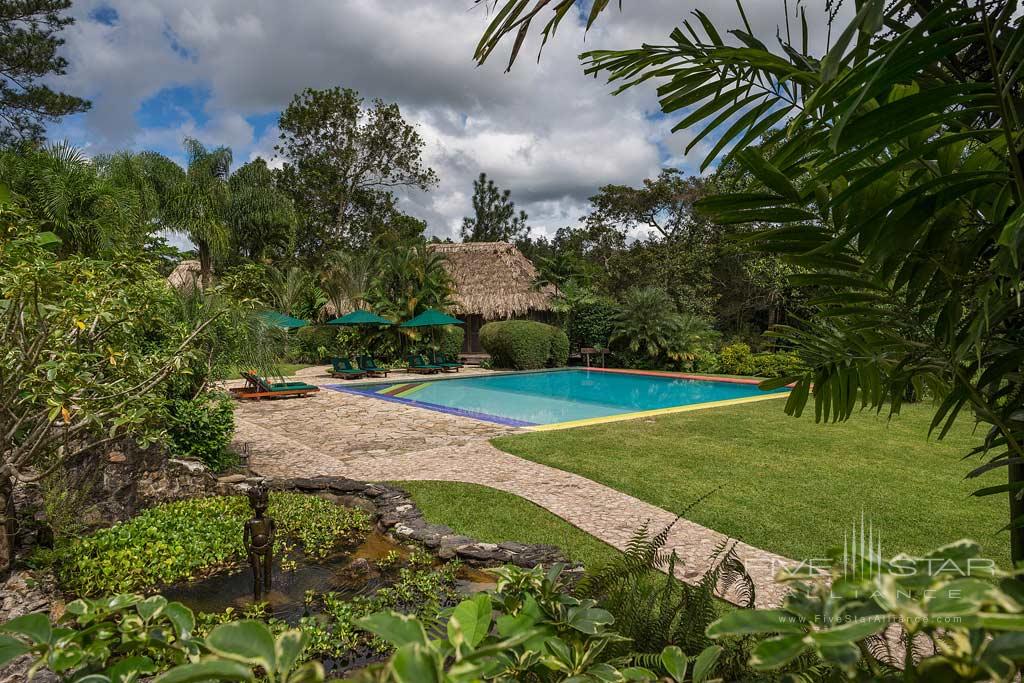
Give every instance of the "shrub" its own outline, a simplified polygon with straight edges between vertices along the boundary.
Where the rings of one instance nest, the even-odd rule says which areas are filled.
[[[574,345],[580,347],[607,348],[613,327],[613,318],[618,307],[613,300],[601,298],[596,298],[575,304],[570,312],[568,328],[568,335]]]
[[[723,347],[719,353],[719,371],[726,374],[743,375],[750,375],[754,374],[753,356],[749,344],[738,342]]]
[[[797,373],[801,368],[801,362],[799,356],[794,352],[757,353],[752,360],[752,374],[761,377],[779,377],[790,376]]]
[[[339,350],[339,331],[329,326],[319,326],[311,325],[300,329],[292,336],[289,344],[290,348],[289,359],[295,362],[310,363],[319,363],[328,361],[330,357],[337,354]],[[352,333],[341,333],[344,335]]]
[[[492,362],[496,367],[520,369],[538,369],[547,366],[564,365],[568,355],[568,341],[564,333],[556,327],[535,321],[523,320],[489,322],[480,328],[480,340],[483,347],[491,356]]]
[[[245,555],[242,539],[243,524],[252,514],[245,499],[240,496],[183,500],[150,508],[131,520],[60,545],[50,556],[55,563],[55,573],[65,588],[79,595],[93,595],[104,592],[133,591],[192,578],[198,574],[232,566],[242,561]],[[366,514],[359,510],[345,508],[318,497],[289,493],[272,493],[269,513],[277,522],[276,554],[285,559],[296,543],[307,556],[323,557],[338,544],[362,535],[370,527]]]
[[[552,367],[562,367],[567,364],[570,347],[569,340],[567,334],[559,328],[553,326],[549,326],[551,331],[551,348],[548,365]]]
[[[455,325],[443,326],[440,341],[440,351],[447,356],[457,357],[462,351],[465,336],[465,332],[462,327]]]
[[[168,426],[170,451],[174,456],[198,459],[215,472],[221,472],[233,465],[236,457],[227,450],[234,433],[234,401],[223,393],[204,393],[191,400],[176,400],[169,403],[170,418]]]

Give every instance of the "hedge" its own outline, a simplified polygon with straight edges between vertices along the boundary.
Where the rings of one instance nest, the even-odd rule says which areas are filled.
[[[445,355],[451,357],[457,357],[462,352],[465,334],[464,330],[461,326],[452,325],[444,327],[440,338],[440,351]]]
[[[566,334],[559,328],[535,321],[521,320],[490,322],[482,326],[479,333],[481,344],[491,357],[492,363],[495,367],[520,369],[520,370],[564,366],[568,359],[569,343]]]
[[[724,347],[719,351],[718,366],[719,372],[730,374],[763,377],[776,377],[792,375],[799,371],[801,364],[798,356],[791,352],[769,352],[754,354],[746,343],[735,343]]]

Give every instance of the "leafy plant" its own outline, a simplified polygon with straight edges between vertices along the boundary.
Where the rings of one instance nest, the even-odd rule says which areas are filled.
[[[29,678],[45,667],[63,680],[102,683],[130,683],[165,668],[184,663],[198,655],[201,646],[191,637],[195,624],[191,611],[180,603],[170,602],[158,595],[147,598],[136,595],[119,595],[97,600],[77,599],[68,604],[56,627],[52,626],[48,614],[31,613],[5,623],[0,628],[0,668],[21,655],[30,655],[34,660],[29,670]]]
[[[619,306],[611,318],[612,330],[609,341],[613,347],[626,352],[625,356],[640,354],[656,364],[671,361],[691,367],[700,350],[708,346],[717,337],[707,320],[691,314],[681,314],[665,290],[657,287],[635,287],[628,290],[623,296]]]
[[[674,550],[666,553],[665,544],[674,523],[653,535],[645,523],[635,534],[622,555],[584,576],[577,588],[577,594],[595,599],[615,617],[616,631],[631,640],[614,651],[640,665],[648,665],[659,657],[666,647],[676,646],[691,659],[715,644],[705,634],[706,628],[720,616],[722,608],[716,595],[729,594],[739,601],[740,610],[754,605],[755,589],[753,582],[735,551],[735,543],[723,542],[715,548],[710,558],[709,567],[697,584],[691,585],[678,579],[675,573],[680,561]],[[725,647],[715,647],[719,658],[718,673],[728,680],[739,680],[750,673],[745,664],[749,653],[749,643],[741,639],[724,643]]]
[[[964,540],[942,547],[920,558],[901,555],[886,561],[870,548],[835,557],[830,572],[807,567],[780,576],[792,587],[781,608],[732,611],[707,628],[711,639],[753,635],[763,637],[752,652],[750,664],[757,671],[774,671],[802,660],[804,667],[816,668],[808,654],[855,679],[879,681],[1011,681],[1017,679],[1024,656],[1020,633],[1024,626],[1024,593],[1014,575],[997,570],[994,562],[981,556],[976,543]]]
[[[252,513],[243,497],[236,496],[192,499],[155,506],[128,521],[58,545],[53,554],[56,574],[64,587],[81,595],[142,589],[183,580],[234,566],[246,558],[242,540],[242,526]],[[277,522],[277,541],[274,552],[287,558],[299,548],[311,558],[325,558],[338,544],[350,542],[368,530],[368,518],[361,510],[344,508],[318,497],[289,493],[272,493],[269,513]]]
[[[234,401],[226,394],[203,393],[193,399],[171,401],[169,408],[171,418],[168,429],[171,453],[179,457],[190,457],[200,460],[214,472],[224,471],[237,463],[237,457],[228,450],[234,433]]]
[[[593,600],[575,598],[568,594],[560,579],[561,568],[525,570],[509,566],[498,570],[499,578],[493,597],[485,592],[463,601],[448,613],[440,638],[427,635],[436,632],[415,618],[397,613],[376,613],[357,622],[397,648],[387,664],[374,666],[361,673],[357,680],[410,683],[426,681],[467,682],[479,680],[596,681],[656,680],[658,676],[651,670],[606,660],[609,647],[626,640],[611,629],[612,615],[597,606]],[[686,679],[691,664],[677,647],[664,650],[658,666],[676,682]],[[692,681],[707,681],[720,651],[712,645],[694,664]]]
[[[491,321],[482,326],[479,333],[481,345],[490,355],[495,366],[504,368],[525,369],[537,369],[549,366],[565,365],[568,354],[568,340],[564,332],[553,326],[530,320]]]

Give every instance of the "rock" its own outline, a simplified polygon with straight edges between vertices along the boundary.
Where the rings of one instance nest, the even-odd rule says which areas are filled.
[[[378,510],[376,505],[369,500],[360,496],[352,495],[338,495],[338,503],[346,507],[357,508],[371,515],[376,515]]]
[[[369,562],[366,558],[358,558],[348,565],[347,570],[351,573],[357,575],[364,575],[369,573],[372,568]]]
[[[115,463],[124,463],[127,461],[127,457],[122,453],[118,451],[114,451],[108,454],[108,462]]]
[[[229,474],[217,478],[218,483],[223,484],[236,484],[246,482],[248,478],[245,474]]]
[[[499,548],[496,544],[484,543],[474,543],[476,544],[467,545],[456,548],[456,557],[476,563],[504,563],[509,562],[512,558],[512,552]]]

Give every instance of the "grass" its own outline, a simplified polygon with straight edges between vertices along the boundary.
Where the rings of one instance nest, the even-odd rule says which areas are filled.
[[[964,476],[978,460],[962,462],[960,458],[981,440],[966,420],[940,442],[926,437],[933,410],[931,405],[909,405],[893,420],[865,412],[842,424],[815,425],[813,417],[793,418],[782,413],[783,401],[764,402],[556,431],[495,438],[495,446],[521,457],[579,474],[677,513],[704,494],[714,492],[685,516],[691,520],[754,545],[797,559],[820,558],[843,544],[844,536],[863,514],[880,536],[883,554],[921,553],[965,536],[979,542],[990,558],[1009,565],[1008,534],[998,531],[1007,523],[1005,496],[970,498],[972,490],[1005,482],[1005,473],[1000,470],[966,482]]]
[[[569,559],[581,562],[588,567],[603,564],[616,556],[618,551],[535,504],[512,494],[475,484],[433,481],[403,481],[391,483],[408,491],[428,521],[449,526],[458,533],[483,541],[495,543],[506,541],[550,544],[560,547]]]

